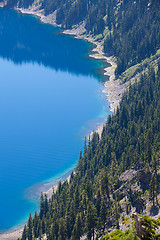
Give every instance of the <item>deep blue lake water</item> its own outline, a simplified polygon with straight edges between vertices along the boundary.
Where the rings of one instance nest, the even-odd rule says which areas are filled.
[[[87,55],[91,49],[91,45],[85,41],[73,39],[75,38],[61,34],[59,29],[49,25],[40,23],[38,19],[32,16],[23,15],[15,11],[4,9],[0,9],[0,195],[0,231],[3,231],[22,223],[28,216],[29,212],[33,212],[38,206],[37,197],[36,193],[38,186],[41,186],[50,179],[56,179],[74,167],[78,159],[79,153],[83,148],[84,136],[88,134],[91,130],[95,129],[97,124],[104,122],[109,113],[109,108],[104,96],[101,92],[103,86],[101,81],[102,79],[97,70],[104,65],[102,61],[87,58]]]

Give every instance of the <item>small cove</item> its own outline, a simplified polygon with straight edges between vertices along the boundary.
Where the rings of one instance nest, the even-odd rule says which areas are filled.
[[[84,136],[96,128],[97,123],[104,123],[109,113],[109,105],[101,91],[103,87],[99,73],[99,69],[103,66],[103,61],[91,59],[87,57],[92,45],[84,41],[75,39],[70,36],[60,34],[59,29],[49,25],[40,23],[38,19],[32,16],[26,16],[12,10],[0,9],[0,67],[1,71],[0,86],[0,110],[1,114],[0,123],[0,189],[1,193],[0,204],[1,219],[0,220],[0,231],[3,231],[22,223],[29,213],[36,209],[38,204],[32,197],[34,190],[26,194],[26,189],[30,189],[37,184],[62,175],[66,171],[73,168],[77,162],[80,150],[83,149],[83,144]]]

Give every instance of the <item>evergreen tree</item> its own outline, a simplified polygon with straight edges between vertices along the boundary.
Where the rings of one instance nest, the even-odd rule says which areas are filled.
[[[150,185],[149,193],[150,199],[153,203],[153,207],[155,204],[155,198],[157,198],[157,188],[155,175],[153,174],[151,178]]]
[[[99,218],[101,206],[101,197],[100,192],[98,189],[97,197],[96,206],[98,216]]]
[[[105,169],[101,169],[100,174],[99,172],[99,177],[98,181],[99,179],[100,190],[102,195],[104,196],[106,195],[109,199],[109,191],[108,180],[107,171]],[[114,170],[115,172],[115,167]],[[111,171],[113,172],[113,170]],[[115,173],[111,173],[113,174]]]
[[[25,224],[22,235],[22,240],[26,240],[27,238],[27,228]]]
[[[38,232],[39,218],[37,213],[35,210],[33,221],[33,232],[35,237],[38,238],[38,234],[39,236]]]
[[[76,186],[74,195],[74,199],[75,207],[76,211],[78,211],[79,203],[79,191],[78,186]]]
[[[103,233],[104,233],[106,221],[107,219],[107,210],[105,200],[102,200],[102,202],[100,212],[100,217],[102,225]]]
[[[96,222],[97,218],[97,214],[95,206],[91,203],[93,202],[89,202],[87,208],[86,222],[87,234],[87,239],[90,240],[91,240],[92,236],[93,238],[93,240],[94,240],[95,232]]]
[[[59,235],[58,240],[62,240],[66,239],[66,224],[64,219],[62,218],[60,218],[59,223],[59,228],[58,237]]]
[[[71,240],[76,240],[74,239],[79,240],[80,240],[80,238],[82,235],[82,218],[80,213],[78,213],[76,217],[76,219],[72,233],[72,235]]]
[[[40,201],[40,219],[42,219],[44,214],[44,197],[42,193],[41,192]]]
[[[45,194],[44,197],[44,210],[45,218],[48,211],[48,203],[47,194]]]
[[[42,221],[42,234],[44,234],[46,230],[45,218],[43,216]]]
[[[33,236],[33,221],[31,215],[32,214],[30,214],[27,225],[28,229],[27,227],[27,234],[28,240],[32,240]]]

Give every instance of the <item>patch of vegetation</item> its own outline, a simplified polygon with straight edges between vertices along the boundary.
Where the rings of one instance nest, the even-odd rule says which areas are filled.
[[[160,49],[158,49],[155,55],[154,55],[149,58],[147,58],[140,63],[133,66],[128,69],[122,73],[119,77],[122,83],[124,83],[128,81],[132,78],[136,77],[136,80],[138,76],[136,76],[144,71],[146,71],[146,68],[153,67],[156,72],[157,70],[157,61],[159,60],[160,56]]]
[[[127,230],[124,232],[123,232],[119,230],[116,230],[112,232],[111,233],[104,236],[103,237],[104,240],[140,240],[140,238],[136,236],[136,233],[132,230]]]
[[[151,56],[155,54],[160,47],[160,4],[159,0],[138,0],[134,1],[130,0],[88,0],[42,0],[41,9],[43,9],[46,15],[56,11],[56,22],[65,28],[71,28],[75,25],[83,21],[86,21],[85,27],[88,34],[101,35],[104,42],[104,52],[107,54],[113,54],[117,59],[116,77],[122,74],[125,70]],[[13,7],[18,5],[20,7],[27,7],[35,1],[33,0],[20,1],[16,0],[7,0],[7,7]]]
[[[146,186],[149,191],[149,195],[151,206],[158,208],[157,196],[159,191],[159,186],[160,180],[158,172],[159,165],[160,141],[160,63],[156,74],[153,68],[149,68],[147,72],[140,77],[140,81],[134,83],[124,95],[120,106],[115,114],[109,117],[103,130],[101,140],[95,131],[92,139],[85,139],[84,146],[84,152],[80,154],[79,161],[74,173],[72,173],[69,183],[67,180],[63,183],[59,182],[57,191],[52,195],[51,199],[48,200],[46,195],[41,195],[40,212],[32,217],[30,215],[27,226],[24,229],[23,236],[29,237],[28,232],[32,233],[32,237],[39,238],[46,234],[48,240],[74,239],[78,240],[83,234],[87,234],[87,239],[90,240],[95,233],[99,236],[103,235],[106,229],[112,226],[118,229],[119,225],[120,216],[123,210],[121,206],[120,200],[126,195],[128,199],[126,203],[126,214],[134,207],[137,212],[143,212],[144,207],[143,190],[145,194]],[[142,186],[143,191],[133,190],[131,184],[122,185],[120,178],[121,174],[125,171],[131,169],[132,165],[138,168],[139,164],[147,166],[141,169],[141,174],[134,179]],[[129,231],[121,235],[126,239],[132,237],[133,233]]]

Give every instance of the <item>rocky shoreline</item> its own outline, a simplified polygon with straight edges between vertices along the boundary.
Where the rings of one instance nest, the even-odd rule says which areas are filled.
[[[92,50],[92,54],[89,55],[89,57],[97,59],[102,59],[106,61],[106,62],[110,64],[110,66],[106,68],[104,68],[104,74],[105,76],[109,76],[109,81],[104,82],[104,87],[103,91],[106,95],[106,99],[110,102],[110,110],[111,112],[115,112],[119,103],[121,99],[122,95],[126,88],[126,84],[121,84],[119,79],[115,79],[115,70],[117,66],[115,57],[108,57],[104,54],[103,49],[103,42],[101,41],[97,41],[93,36],[89,35],[86,34],[85,25],[85,21],[80,24],[75,26],[71,29],[63,30],[62,33],[65,34],[72,35],[76,38],[85,40],[95,45],[95,46]],[[48,24],[50,24],[57,27],[61,27],[62,26],[56,24],[56,11],[46,16],[44,15],[42,10],[39,10],[39,6],[32,6],[27,9],[19,8],[15,8],[15,10],[17,10],[24,14],[27,14],[37,16],[40,20],[42,22]]]
[[[65,30],[61,33],[65,34],[74,35],[75,38],[82,39],[87,41],[95,45],[96,46],[92,49],[92,53],[88,56],[97,59],[102,59],[106,61],[106,62],[110,64],[110,66],[104,69],[104,75],[110,76],[109,77],[109,81],[104,82],[104,87],[103,91],[106,95],[106,99],[110,102],[110,110],[111,112],[115,112],[119,103],[121,99],[122,95],[126,88],[126,85],[121,85],[120,81],[119,79],[115,80],[115,70],[117,65],[116,64],[115,58],[105,56],[104,52],[103,51],[103,42],[101,41],[96,41],[93,36],[87,35],[84,26],[85,26],[85,22],[84,22],[79,25],[75,26],[73,29],[69,30]],[[56,24],[56,12],[46,16],[43,13],[43,11],[39,10],[39,6],[32,6],[27,9],[17,8],[14,9],[24,14],[27,14],[37,16],[40,20],[40,21],[44,23],[53,25],[54,26],[59,27],[61,26]],[[19,227],[19,228],[11,230],[10,231],[3,234],[0,234],[0,239],[3,240],[15,240],[20,237],[21,237],[23,229],[23,227]],[[97,132],[101,135],[103,129],[103,125],[99,125],[98,127],[97,125]],[[49,189],[44,193],[47,193],[50,197],[53,191],[53,187]],[[1,4],[0,7],[4,7],[4,4]],[[55,191],[57,186],[54,186]]]

